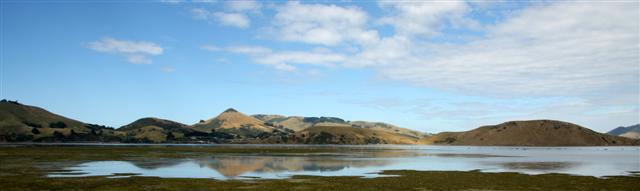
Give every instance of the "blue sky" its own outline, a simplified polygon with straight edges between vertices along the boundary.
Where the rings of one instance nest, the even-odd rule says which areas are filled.
[[[308,116],[335,116],[350,120],[382,121],[427,132],[468,130],[479,126],[500,123],[507,120],[550,119],[570,121],[602,132],[618,126],[640,123],[639,6],[637,1],[603,2],[485,2],[449,1],[393,2],[283,1],[271,2],[239,1],[166,1],[126,3],[38,2],[2,1],[1,97],[41,107],[78,120],[118,127],[142,117],[154,116],[190,124],[213,117],[230,106],[248,114],[263,113]]]

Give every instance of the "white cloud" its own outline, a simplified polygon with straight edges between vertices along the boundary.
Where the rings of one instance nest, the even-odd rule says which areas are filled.
[[[85,44],[86,47],[95,51],[116,54],[125,56],[129,62],[137,64],[151,64],[152,60],[146,57],[148,56],[161,55],[163,52],[163,48],[156,44],[151,42],[137,41],[132,41],[120,40],[109,37],[105,37],[98,41],[90,42]]]
[[[222,25],[231,26],[241,28],[246,28],[250,26],[250,21],[248,17],[244,14],[238,13],[231,13],[217,12],[212,15],[218,20],[218,22]]]
[[[211,14],[208,10],[201,8],[194,8],[190,10],[192,14],[195,19],[203,20],[207,20],[209,19]]]
[[[274,18],[274,27],[276,31],[274,35],[284,40],[331,46],[339,44],[346,41],[353,41],[363,43],[378,40],[378,33],[374,30],[367,30],[366,27],[368,17],[366,12],[357,7],[342,7],[334,5],[316,4],[302,4],[298,2],[289,2],[284,5],[277,8],[277,13]]]
[[[190,2],[197,3],[216,3],[219,1],[215,0],[193,0]]]
[[[234,53],[242,54],[246,54],[252,56],[258,55],[267,54],[272,52],[271,49],[259,46],[232,46],[234,47],[229,47],[225,49],[227,50]]]
[[[304,64],[309,65],[328,66],[332,66],[336,64],[345,60],[345,57],[342,55],[330,52],[314,51],[310,52],[298,51],[285,51],[283,52],[277,52],[270,54],[263,55],[256,58],[256,62],[276,67],[277,69],[291,71],[295,69],[294,64]]]
[[[143,55],[139,55],[133,54],[135,55],[128,55],[127,58],[128,61],[135,64],[151,64],[152,62],[153,61],[149,59]]]
[[[202,46],[202,49],[209,51],[215,52],[216,51],[220,51],[221,49],[220,47],[212,45],[206,45]]]
[[[186,2],[185,0],[160,0],[159,2],[163,3],[172,4],[178,4]]]
[[[406,55],[391,66],[378,69],[382,74],[392,79],[407,81],[420,85],[439,88],[502,95],[578,95],[606,91],[616,87],[635,88],[639,78],[638,53],[639,27],[637,6],[621,3],[604,3],[590,4],[568,3],[557,3],[526,9],[520,14],[486,30],[486,38],[459,45],[427,44],[412,44],[404,51]]]
[[[431,42],[417,39],[416,34],[428,35],[440,32],[413,33],[401,28],[391,37],[381,39],[379,43],[366,46],[346,63],[350,66],[375,68],[381,75],[389,79],[409,82],[416,85],[480,96],[482,99],[473,102],[439,101],[421,105],[409,111],[425,117],[429,121],[445,121],[458,124],[440,130],[456,127],[466,129],[482,124],[494,124],[509,120],[536,119],[556,119],[570,121],[602,131],[624,124],[638,123],[640,85],[640,23],[639,6],[637,2],[555,2],[535,5],[514,14],[500,22],[479,27],[484,31],[483,37],[456,44]],[[538,98],[560,98],[559,101],[534,101]],[[430,27],[439,30],[447,23],[440,22]]]
[[[239,49],[234,52],[244,53],[256,58],[256,52],[262,52],[257,60],[262,64],[278,65],[292,70],[292,63],[330,66],[367,67],[375,69],[382,76],[390,79],[409,82],[416,85],[479,95],[504,96],[582,96],[629,88],[637,95],[640,71],[638,64],[639,57],[639,24],[638,2],[557,2],[536,4],[514,13],[510,13],[510,17],[480,26],[468,13],[475,8],[462,1],[433,2],[383,2],[380,6],[389,11],[379,21],[393,26],[395,33],[387,37],[379,37],[377,31],[367,28],[369,20],[367,13],[357,7],[345,7],[327,4],[304,4],[297,2],[289,2],[277,7],[274,24],[278,38],[315,45],[324,45],[334,49],[338,45],[355,46],[354,53],[338,54],[330,50],[325,53],[310,51],[285,51],[273,52],[267,48]],[[432,42],[422,37],[437,34],[443,38],[456,37],[460,35],[443,33],[447,28],[465,27],[482,32],[481,36],[458,43]],[[314,58],[319,55],[328,56],[325,60],[313,59],[305,62],[296,60],[304,58]],[[274,54],[267,56],[264,52]]]
[[[607,124],[638,122],[640,84],[640,7],[638,2],[552,2],[537,3],[519,10],[502,12],[499,19],[488,21],[477,21],[469,14],[479,7],[460,1],[431,2],[381,2],[384,16],[371,19],[361,8],[324,4],[305,4],[293,2],[277,5],[272,27],[275,38],[286,41],[306,43],[305,50],[281,51],[259,46],[243,46],[204,48],[213,51],[225,51],[246,55],[256,63],[270,66],[279,70],[294,71],[302,65],[325,67],[370,68],[384,78],[439,90],[456,95],[472,95],[475,99],[462,101],[450,100],[440,104],[412,102],[408,105],[419,105],[408,112],[449,121],[465,122],[458,127],[468,128],[480,124],[493,124],[508,120],[539,118],[550,118],[576,122],[591,127],[606,129]],[[460,37],[459,28],[471,30],[478,33],[475,37],[455,42],[432,41],[432,37],[447,39]],[[382,36],[370,26],[380,26],[393,28]],[[320,46],[326,49],[313,49]],[[399,103],[384,102],[391,105]]]
[[[87,47],[96,51],[102,52],[119,53],[141,53],[146,54],[157,55],[162,54],[163,48],[158,45],[154,43],[141,41],[132,41],[118,40],[110,37],[106,37],[100,40],[88,43]]]
[[[171,73],[176,71],[176,69],[172,67],[164,67],[160,68],[161,71],[167,73]]]
[[[244,0],[240,1],[227,1],[226,4],[227,9],[228,9],[235,12],[244,12],[259,11],[262,7],[262,3],[257,1],[251,0]]]
[[[475,23],[471,20],[464,18],[464,14],[469,10],[468,4],[463,1],[457,0],[453,0],[451,1],[418,1],[414,2],[398,1],[384,1],[380,3],[381,7],[388,12],[390,12],[389,16],[384,17],[379,20],[380,23],[387,24],[394,26],[397,34],[400,35],[424,35],[431,36],[439,33],[441,29],[440,25],[446,22],[453,25],[471,25]]]
[[[176,5],[184,3],[189,3],[187,2],[196,3],[215,3],[218,1],[216,0],[189,0],[191,1],[183,0],[161,0],[158,2],[164,3]]]
[[[338,54],[325,49],[317,49],[310,51],[275,51],[265,47],[257,46],[234,46],[222,48],[212,45],[205,45],[202,49],[209,51],[222,51],[222,50],[238,54],[242,54],[251,57],[254,62],[270,66],[276,69],[284,71],[295,71],[296,69],[295,65],[301,64],[302,65],[330,66],[334,66],[341,62],[345,62],[346,58],[344,55]],[[216,47],[212,49],[211,47]]]
[[[229,26],[241,28],[247,28],[251,26],[251,21],[249,17],[246,13],[240,12],[212,12],[207,10],[203,8],[195,8],[191,9],[192,16],[196,19],[210,21],[214,21],[221,25],[225,26]],[[242,9],[241,7],[237,9]]]

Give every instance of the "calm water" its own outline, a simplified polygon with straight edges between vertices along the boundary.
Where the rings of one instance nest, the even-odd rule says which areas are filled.
[[[386,170],[411,170],[462,171],[479,170],[485,172],[517,172],[530,174],[559,173],[594,176],[629,175],[640,171],[640,147],[468,147],[444,146],[356,146],[357,150],[353,152],[285,154],[272,153],[268,154],[213,154],[191,158],[173,159],[134,159],[122,161],[91,161],[64,167],[64,171],[50,173],[49,177],[106,176],[117,178],[135,176],[149,176],[183,178],[211,178],[223,180],[232,179],[249,179],[258,178],[277,179],[286,178],[296,175],[346,176],[378,177],[380,172]],[[316,146],[296,146],[315,148]]]

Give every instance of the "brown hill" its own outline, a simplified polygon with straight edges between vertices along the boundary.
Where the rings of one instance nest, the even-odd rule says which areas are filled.
[[[270,121],[270,120],[286,118],[286,116],[280,115],[264,114],[254,114],[256,115],[251,115],[251,116],[264,122]]]
[[[640,132],[634,131],[631,131],[624,133],[618,136],[632,139],[640,139]]]
[[[294,131],[301,131],[314,125],[313,123],[307,122],[304,121],[304,117],[296,116],[290,116],[292,117],[288,117],[279,119],[273,119],[268,122],[275,124],[273,125],[281,126],[285,128],[291,129]]]
[[[179,139],[183,138],[187,134],[191,133],[195,131],[188,126],[180,123],[168,120],[156,118],[147,118],[142,118],[135,121],[127,125],[121,127],[116,130],[126,133],[127,137],[139,140],[143,142],[165,142]]]
[[[349,123],[355,127],[365,128],[375,130],[383,131],[391,133],[398,134],[406,136],[410,136],[418,139],[422,138],[427,135],[426,134],[421,132],[405,128],[404,128],[389,124],[380,122],[355,121],[353,121]]]
[[[254,137],[259,135],[263,133],[270,133],[277,129],[277,128],[267,125],[262,121],[253,117],[244,114],[234,109],[230,108],[225,111],[216,117],[193,125],[193,129],[203,132],[222,132],[231,134],[238,135],[245,137]]]
[[[313,126],[302,131],[295,133],[295,138],[292,139],[297,143],[314,144],[416,144],[419,139],[414,137],[401,135],[393,133],[377,130],[347,126]]]
[[[313,126],[350,126],[350,124],[344,120],[336,117],[312,117],[292,116],[272,115],[260,114],[255,115],[251,115],[261,120],[266,124],[271,126],[289,129],[297,132]]]
[[[473,130],[464,132],[442,132],[419,141],[424,144],[470,145],[487,146],[605,146],[628,145],[637,144],[638,142],[630,139],[603,134],[591,130],[572,123],[550,120],[533,120],[529,121],[513,121],[507,122],[497,125],[483,126]]]
[[[253,116],[263,121],[267,124],[277,127],[281,127],[293,130],[295,132],[299,132],[311,127],[318,126],[333,126],[338,127],[338,126],[362,128],[376,130],[406,136],[410,136],[419,139],[425,136],[424,133],[408,129],[385,123],[379,122],[357,121],[348,121],[335,117],[312,117],[290,116],[288,117],[280,115],[274,115],[258,114]]]
[[[95,141],[104,140],[99,136],[115,136],[112,128],[84,123],[79,121],[61,116],[50,112],[41,108],[22,104],[12,101],[2,100],[0,103],[0,142],[5,141]]]

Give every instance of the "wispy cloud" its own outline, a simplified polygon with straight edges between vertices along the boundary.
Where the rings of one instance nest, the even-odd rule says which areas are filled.
[[[212,14],[212,15],[221,25],[230,26],[241,28],[246,28],[250,26],[250,21],[248,17],[244,14],[238,13],[233,13],[217,12]]]
[[[635,7],[624,3],[603,3],[591,4],[569,3],[555,3],[529,8],[497,25],[487,26],[486,37],[461,44],[418,43],[410,38],[392,40],[406,48],[393,49],[397,52],[385,58],[390,53],[380,54],[382,47],[370,46],[358,55],[353,63],[367,63],[378,67],[379,72],[390,79],[407,81],[417,85],[444,89],[498,95],[579,95],[605,91],[615,88],[637,89],[639,76],[638,55],[639,28],[637,3]],[[628,18],[635,18],[635,22],[630,22]]]
[[[158,2],[164,3],[176,5],[184,3],[216,3],[219,1],[215,0],[181,0],[161,0]]]
[[[240,13],[215,12],[211,12],[205,9],[201,8],[195,8],[191,10],[191,11],[195,19],[204,20],[211,22],[215,22],[221,25],[225,26],[229,26],[241,28],[247,28],[250,26],[251,22],[249,18],[246,14]]]
[[[171,73],[176,71],[176,69],[172,67],[164,67],[160,68],[161,71],[167,73]]]
[[[290,41],[331,46],[339,44],[346,41],[355,41],[363,43],[377,39],[378,35],[377,31],[364,29],[368,20],[367,13],[357,7],[342,7],[334,5],[316,4],[302,4],[298,2],[289,2],[277,8],[277,12],[274,18],[274,36],[283,40]]]
[[[617,88],[635,88],[639,78],[638,55],[639,28],[637,2],[590,3],[566,2],[542,3],[525,8],[496,23],[482,23],[468,14],[475,8],[463,1],[423,2],[380,3],[386,14],[377,19],[368,19],[368,14],[357,7],[322,4],[304,4],[297,2],[288,2],[276,8],[273,25],[277,39],[326,46],[331,50],[336,45],[356,48],[354,54],[341,50],[335,52],[343,52],[348,59],[337,61],[338,65],[349,67],[363,67],[372,68],[388,79],[403,81],[426,87],[496,96],[527,95],[582,95]],[[442,43],[429,40],[434,34],[446,38],[459,35],[442,33],[446,30],[460,28],[477,31],[481,36],[458,43]],[[394,33],[384,37],[379,36],[377,31],[369,27],[373,21],[393,26]]]
[[[272,39],[281,42],[303,43],[305,47],[301,49],[275,51],[268,47],[240,48],[233,52],[247,55],[258,64],[267,64],[281,70],[293,71],[297,65],[314,65],[318,66],[373,69],[383,78],[441,91],[485,98],[472,102],[451,102],[447,105],[427,105],[422,109],[411,111],[430,116],[443,113],[466,121],[487,122],[492,120],[522,117],[554,117],[543,113],[554,113],[557,117],[590,124],[604,124],[605,119],[632,119],[637,118],[640,102],[637,97],[640,92],[640,53],[640,16],[639,2],[550,2],[532,3],[514,10],[485,10],[492,6],[462,1],[433,2],[381,2],[382,15],[374,18],[357,6],[291,2],[275,5],[276,13],[271,22]],[[600,104],[602,97],[614,98],[619,96],[636,98],[624,99],[623,103]],[[490,21],[481,19],[483,12],[495,14],[486,16],[506,15]],[[549,101],[535,101],[539,99],[556,99],[585,104],[580,105]],[[472,37],[450,42],[441,40],[458,38],[467,33],[472,33]],[[595,117],[587,111],[606,113],[607,117]],[[518,108],[529,108],[529,111],[519,111]],[[539,107],[525,103],[540,103]],[[505,99],[504,103],[495,100],[495,98]]]
[[[228,26],[240,28],[247,28],[251,26],[251,20],[248,14],[259,14],[262,7],[262,3],[255,1],[227,1],[225,4],[225,11],[210,11],[204,8],[195,8],[191,9],[191,13],[195,19],[204,20],[211,22],[215,22],[219,24],[224,26]]]
[[[379,4],[384,10],[388,12],[388,15],[379,19],[378,23],[392,25],[395,30],[397,35],[403,35],[407,36],[416,35],[423,35],[430,36],[440,33],[442,28],[441,25],[445,23],[456,26],[470,26],[478,24],[473,19],[469,19],[464,17],[466,13],[470,11],[470,6],[462,0],[453,0],[449,1],[417,1],[413,2],[393,1],[383,1]]]
[[[109,53],[125,56],[129,62],[137,64],[151,64],[152,60],[147,57],[152,56],[161,55],[163,52],[163,48],[157,44],[151,42],[139,41],[134,41],[120,40],[113,38],[109,37],[105,37],[100,40],[91,42],[85,44],[86,47],[92,50],[100,52]]]
[[[259,11],[262,7],[262,3],[258,1],[250,0],[244,0],[240,1],[227,1],[225,5],[227,9],[231,11],[240,12],[244,12]]]
[[[346,57],[342,55],[326,49],[316,49],[312,51],[275,51],[269,48],[258,46],[234,46],[222,48],[212,45],[205,45],[201,48],[208,51],[223,51],[250,56],[254,62],[270,66],[276,69],[286,71],[295,71],[296,69],[295,65],[301,64],[305,65],[328,66],[333,66],[346,60]]]

